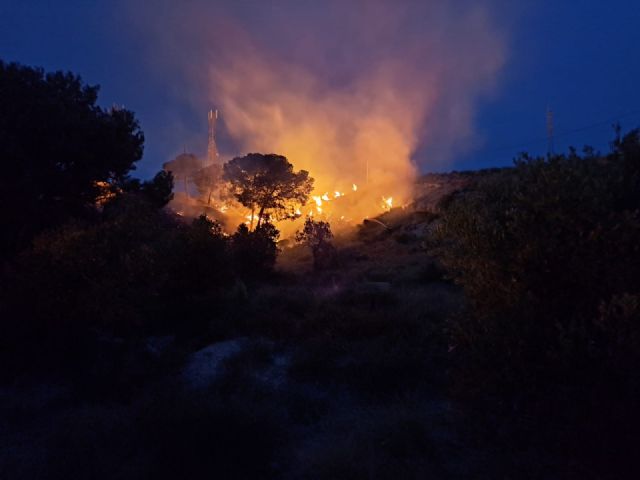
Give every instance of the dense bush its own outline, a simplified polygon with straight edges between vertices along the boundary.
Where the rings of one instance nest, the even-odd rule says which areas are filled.
[[[49,353],[57,357],[82,356],[86,345],[93,344],[97,335],[119,336],[130,340],[154,333],[202,332],[223,307],[221,303],[226,291],[233,286],[235,276],[228,237],[224,236],[218,224],[202,217],[187,225],[156,207],[142,194],[125,194],[104,209],[102,220],[91,223],[73,223],[56,230],[42,234],[35,240],[33,248],[24,252],[4,273],[5,288],[0,299],[3,354],[23,356],[38,352],[44,357]]]
[[[466,314],[458,316],[449,323],[451,347],[458,362],[457,379],[463,391],[506,394],[518,405],[523,399],[559,422],[576,421],[572,442],[586,445],[590,456],[610,455],[601,443],[623,438],[615,432],[640,423],[635,413],[639,390],[636,371],[640,367],[638,297],[640,284],[640,133],[636,130],[613,141],[611,153],[603,157],[586,148],[582,156],[575,151],[547,158],[520,157],[513,168],[479,180],[477,187],[452,197],[442,211],[435,249],[451,277],[465,289],[470,307]],[[562,437],[556,431],[554,441]]]
[[[489,349],[491,356],[502,355],[510,368],[523,363],[530,374],[534,359],[542,369],[548,361],[555,363],[580,358],[586,359],[610,350],[602,330],[611,328],[598,321],[601,305],[610,303],[615,296],[640,293],[640,200],[640,138],[636,130],[614,142],[612,152],[604,158],[587,149],[582,157],[575,152],[546,159],[522,157],[513,168],[482,180],[476,189],[454,198],[445,209],[439,229],[440,246],[437,253],[455,280],[463,286],[473,306],[474,315],[455,331],[455,342],[461,347]]]
[[[313,257],[314,269],[319,270],[326,269],[335,265],[337,256],[336,250],[331,241],[333,234],[329,223],[322,221],[315,221],[309,217],[305,222],[302,230],[296,232],[296,242],[307,245],[311,249]]]
[[[132,112],[118,108],[104,109],[96,105],[99,87],[85,85],[77,75],[62,72],[46,73],[40,69],[0,61],[0,156],[3,172],[0,182],[0,212],[4,225],[0,233],[0,260],[9,257],[29,244],[33,237],[45,229],[61,225],[71,218],[84,215],[100,197],[102,185],[120,180],[128,174],[142,155],[144,137]]]
[[[245,224],[241,224],[238,228],[235,234],[231,236],[231,249],[234,263],[240,276],[245,279],[249,280],[263,278],[273,272],[278,252],[277,241],[279,237],[279,232],[274,225],[268,222],[263,222],[254,231],[250,231]]]

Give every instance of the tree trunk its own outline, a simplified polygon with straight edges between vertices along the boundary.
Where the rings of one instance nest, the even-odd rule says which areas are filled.
[[[264,206],[261,206],[258,217],[258,221],[256,229],[257,228],[259,228],[261,224],[262,219],[264,212]]]

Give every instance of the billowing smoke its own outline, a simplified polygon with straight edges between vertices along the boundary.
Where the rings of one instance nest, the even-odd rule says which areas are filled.
[[[148,56],[154,63],[171,67],[160,72],[179,72],[180,93],[204,113],[211,104],[220,109],[226,130],[235,143],[237,155],[252,152],[285,154],[297,169],[307,169],[316,180],[315,195],[349,193],[352,197],[331,215],[356,219],[381,212],[383,198],[393,197],[394,206],[410,200],[412,182],[417,171],[440,167],[478,141],[474,132],[474,113],[481,96],[491,93],[505,57],[504,34],[493,24],[490,6],[477,2],[330,1],[326,2],[211,2],[193,0],[151,7],[141,3],[130,11],[153,47]]]

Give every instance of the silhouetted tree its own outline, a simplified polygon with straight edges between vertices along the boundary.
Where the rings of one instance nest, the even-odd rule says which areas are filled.
[[[314,267],[317,271],[330,266],[335,262],[336,251],[331,241],[333,237],[329,223],[322,221],[315,221],[309,217],[305,221],[304,227],[302,231],[297,231],[295,237],[297,242],[308,245],[312,251],[314,262]]]
[[[265,222],[256,227],[255,231],[250,231],[246,224],[240,224],[237,231],[231,238],[231,242],[234,264],[239,274],[245,278],[257,278],[268,274],[273,271],[278,252],[277,243],[279,236],[279,232],[274,225],[268,222]]]
[[[173,197],[173,173],[165,171],[159,171],[151,181],[145,181],[141,187],[141,191],[150,202],[154,206],[158,208],[164,207]]]
[[[144,137],[132,112],[120,108],[103,109],[96,104],[99,87],[84,85],[79,77],[71,73],[58,72],[45,74],[43,70],[0,61],[0,159],[3,171],[0,181],[0,213],[2,220],[0,239],[0,255],[7,256],[27,245],[36,234],[44,229],[61,223],[70,217],[85,213],[87,208],[94,204],[103,191],[102,184],[116,182],[128,174],[142,155]]]
[[[197,172],[202,168],[202,163],[195,154],[187,153],[183,153],[174,158],[174,159],[163,164],[163,169],[172,173],[175,179],[183,182],[183,186],[186,194],[189,195],[188,187],[190,181],[192,181]]]
[[[251,219],[250,230],[253,225],[253,220],[256,210],[258,214],[258,228],[262,223],[270,214],[277,219],[290,217],[295,218],[294,212],[296,208],[305,204],[313,187],[313,180],[305,170],[293,172],[293,166],[283,155],[251,153],[243,157],[238,157],[225,164],[223,178],[230,183],[230,191],[240,203],[251,210]]]
[[[212,200],[213,194],[220,185],[222,181],[222,166],[217,164],[213,164],[202,168],[194,173],[193,177],[193,181],[204,202],[208,205],[210,205]]]
[[[228,254],[228,238],[223,234],[220,224],[203,215],[193,220],[190,227],[182,230],[174,243],[169,258],[171,282],[167,294],[182,299],[186,297],[204,293],[211,290],[231,283],[231,260]]]

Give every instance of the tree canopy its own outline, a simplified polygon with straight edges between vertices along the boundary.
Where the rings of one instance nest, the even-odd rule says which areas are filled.
[[[196,155],[186,152],[179,155],[172,160],[164,163],[163,165],[163,169],[172,173],[175,179],[183,182],[185,192],[188,196],[188,183],[193,180],[196,173],[198,171],[203,167],[201,160]]]
[[[201,168],[193,174],[193,181],[203,202],[209,205],[211,204],[215,190],[219,188],[222,180],[222,166],[218,164],[213,164]]]
[[[103,109],[96,104],[99,87],[85,85],[79,76],[62,72],[46,73],[41,69],[0,61],[0,159],[4,172],[0,180],[0,208],[4,225],[0,237],[0,248],[5,256],[24,247],[34,235],[45,228],[59,224],[69,217],[81,213],[101,195],[101,182],[112,183],[126,176],[142,156],[144,137],[132,112],[122,108]]]
[[[293,166],[283,155],[251,153],[242,157],[237,157],[225,164],[223,178],[230,183],[230,191],[240,203],[251,210],[253,216],[257,210],[258,226],[269,216],[274,216],[277,220],[289,217],[293,218],[296,208],[305,204],[313,187],[313,180],[305,169],[294,173]]]
[[[308,245],[312,251],[314,262],[314,267],[317,271],[330,266],[334,263],[336,251],[331,241],[333,235],[329,222],[319,221],[315,221],[309,217],[305,221],[303,229],[296,232],[295,238],[297,242]]]
[[[568,154],[536,158],[524,155],[516,161],[514,168],[496,172],[480,179],[472,189],[459,193],[444,206],[436,231],[437,246],[434,250],[451,278],[463,287],[472,310],[468,314],[452,320],[451,339],[459,355],[468,355],[469,380],[479,378],[488,387],[490,377],[498,388],[515,385],[534,388],[551,379],[548,372],[557,372],[571,365],[599,365],[599,374],[624,376],[640,365],[640,248],[640,131],[634,130],[614,141],[611,153],[603,157],[587,147],[582,156],[573,148]],[[483,375],[477,374],[482,362],[486,366]],[[589,373],[596,379],[596,370]]]

